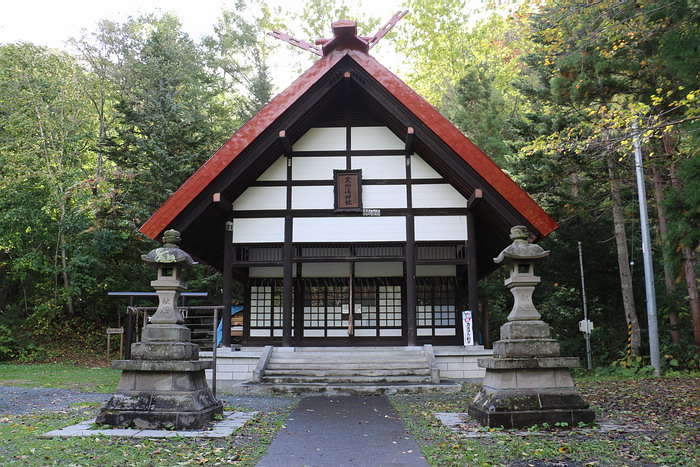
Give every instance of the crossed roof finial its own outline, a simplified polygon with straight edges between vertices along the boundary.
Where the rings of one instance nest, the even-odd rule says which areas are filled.
[[[363,36],[357,36],[357,22],[350,20],[340,20],[332,23],[334,37],[329,39],[317,39],[314,44],[295,39],[287,34],[277,31],[268,32],[267,34],[315,54],[319,56],[323,56],[336,48],[340,43],[344,42],[349,38],[355,43],[354,48],[367,52],[378,43],[409,10],[398,11],[398,12],[371,37]]]

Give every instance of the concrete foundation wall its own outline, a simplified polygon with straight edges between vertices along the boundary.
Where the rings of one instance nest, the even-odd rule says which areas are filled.
[[[237,351],[227,348],[221,348],[217,349],[217,389],[225,389],[241,382],[252,380],[253,372],[256,368],[264,348],[262,347],[248,347]],[[212,360],[213,352],[200,352],[200,360]],[[205,373],[209,385],[212,385],[212,370],[206,370]]]
[[[461,346],[434,346],[433,349],[437,366],[440,372],[440,377],[459,382],[481,382],[485,375],[485,369],[477,367],[477,358],[492,357],[492,350],[484,349],[480,346],[467,347]],[[245,347],[238,351],[229,349],[217,349],[217,388],[224,390],[242,382],[251,380],[255,369],[263,352],[263,347]],[[212,352],[201,352],[200,356],[201,360],[212,360]],[[206,376],[210,386],[212,379],[212,370],[206,370]]]
[[[489,349],[485,349],[481,346],[434,346],[433,350],[441,378],[445,378],[460,382],[481,382],[485,375],[485,369],[478,366],[477,359],[492,356],[493,351]]]

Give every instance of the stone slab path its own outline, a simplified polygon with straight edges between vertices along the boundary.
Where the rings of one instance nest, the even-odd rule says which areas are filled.
[[[112,436],[134,438],[173,438],[177,437],[192,438],[222,438],[230,436],[239,428],[244,425],[255,416],[258,412],[224,412],[224,419],[213,423],[209,429],[203,430],[186,430],[178,431],[138,429],[122,429],[118,428],[98,429],[92,429],[95,418],[74,425],[44,433],[39,437],[48,438],[63,438],[89,436]]]
[[[424,467],[428,465],[416,442],[408,432],[386,397],[374,396],[319,396],[303,398],[297,407],[290,415],[285,424],[271,444],[266,455],[258,461],[257,467],[320,467],[355,466],[380,467],[387,466]]]

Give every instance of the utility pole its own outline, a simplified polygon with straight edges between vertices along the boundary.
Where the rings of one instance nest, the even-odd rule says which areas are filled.
[[[661,377],[660,357],[655,288],[653,270],[652,255],[647,204],[644,173],[639,130],[635,122],[632,126],[634,134],[633,144],[634,148],[640,219],[642,238],[642,248],[644,264],[646,303],[651,363],[654,368],[653,376]]]
[[[579,240],[578,246],[580,269],[582,293],[584,324],[585,327],[584,332],[584,337],[586,345],[587,367],[588,370],[592,370],[592,353],[590,339],[590,335],[591,331],[590,322],[588,318],[587,300],[585,286],[582,250],[582,244]]]

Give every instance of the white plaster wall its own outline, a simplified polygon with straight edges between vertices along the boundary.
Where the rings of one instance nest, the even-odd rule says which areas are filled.
[[[345,157],[294,157],[292,167],[292,176],[293,180],[333,180],[333,169],[346,169],[346,161]]]
[[[282,181],[287,179],[287,157],[280,157],[256,180],[261,181]]]
[[[351,130],[351,149],[356,150],[400,150],[405,148],[405,143],[386,127],[353,127]]]
[[[415,241],[444,241],[459,240],[463,241],[467,239],[467,221],[466,216],[415,216]]]
[[[363,208],[407,208],[407,203],[406,186],[398,185],[363,185]]]
[[[335,127],[333,128],[310,128],[293,146],[293,151],[321,151],[346,150],[346,127]]]
[[[283,267],[249,267],[249,277],[254,278],[283,278]]]
[[[411,174],[412,178],[418,179],[435,178],[442,178],[439,173],[434,170],[431,166],[418,155],[412,155],[411,158]]]
[[[233,243],[280,243],[284,241],[284,218],[261,218],[253,219],[243,218],[241,219],[234,219],[233,230]]]
[[[406,165],[404,156],[353,156],[351,159],[352,169],[362,169],[362,179],[406,179]]]
[[[350,277],[350,263],[306,263],[302,265],[302,277],[308,278],[327,277]]]
[[[456,265],[416,265],[416,277],[452,277],[456,276]]]
[[[292,188],[292,209],[334,209],[334,201],[333,186],[296,186]]]
[[[467,199],[462,196],[455,188],[448,184],[428,184],[424,185],[412,185],[412,204],[414,208],[440,208],[461,207],[466,208],[467,204]]]
[[[234,201],[232,206],[234,210],[263,210],[286,209],[286,187],[249,187]]]
[[[348,217],[326,218],[312,217],[310,218],[295,218],[293,228],[293,242],[362,242],[385,241],[405,241],[406,237],[405,217]]]
[[[355,265],[355,277],[403,277],[403,263],[399,262],[357,262]]]

